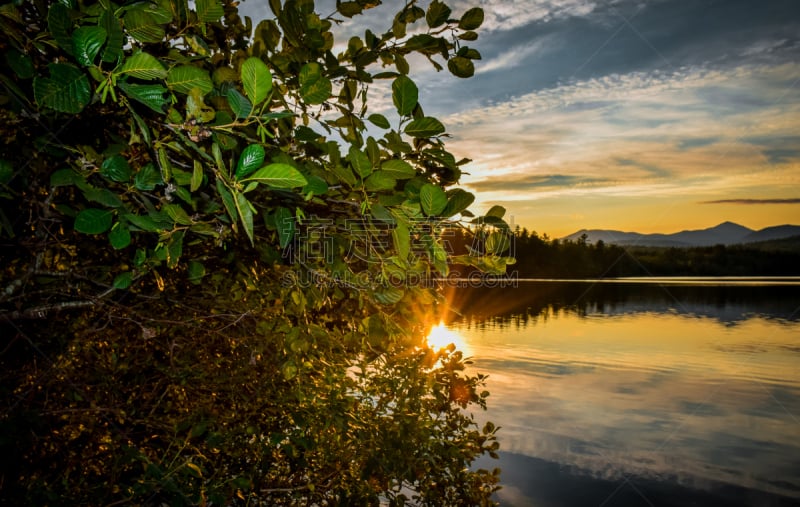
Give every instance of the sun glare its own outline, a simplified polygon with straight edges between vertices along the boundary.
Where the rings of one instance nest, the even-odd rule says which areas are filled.
[[[427,342],[430,348],[437,350],[445,348],[451,344],[455,345],[456,349],[461,351],[467,354],[467,347],[463,337],[447,328],[443,322],[441,322],[432,328],[427,338]]]

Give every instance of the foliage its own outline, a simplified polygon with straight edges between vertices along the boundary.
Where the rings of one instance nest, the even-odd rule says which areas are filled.
[[[3,376],[2,452],[11,457],[2,470],[3,497],[20,504],[377,504],[488,504],[499,473],[467,468],[476,457],[497,450],[494,425],[477,428],[468,407],[485,407],[484,377],[465,372],[466,362],[457,350],[429,350],[423,338],[436,317],[438,296],[425,282],[448,273],[449,261],[440,233],[455,219],[467,217],[474,196],[456,187],[464,163],[445,149],[445,124],[423,112],[408,58],[416,54],[459,77],[470,77],[480,53],[464,44],[475,39],[484,14],[476,7],[457,17],[444,3],[434,0],[425,11],[412,0],[399,10],[386,33],[351,37],[336,55],[332,26],[381,2],[363,0],[337,2],[337,12],[325,18],[315,12],[313,0],[269,1],[272,17],[256,24],[241,18],[232,0],[176,0],[134,1],[17,0],[0,7],[2,151],[0,158],[0,236],[3,242],[0,306]],[[474,220],[487,230],[485,254],[461,257],[460,261],[500,272],[510,260],[502,256],[509,229],[496,210]],[[370,91],[382,81],[390,85],[395,112],[388,116],[368,110]]]

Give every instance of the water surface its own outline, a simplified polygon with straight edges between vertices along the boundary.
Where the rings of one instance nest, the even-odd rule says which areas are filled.
[[[502,427],[500,461],[484,460],[480,466],[503,468],[503,489],[497,497],[506,506],[614,505],[800,505],[800,285],[790,283],[701,283],[607,283],[521,282],[517,288],[461,289],[450,295],[451,304],[459,313],[447,326],[462,337],[477,370],[490,374],[490,410],[487,417]]]

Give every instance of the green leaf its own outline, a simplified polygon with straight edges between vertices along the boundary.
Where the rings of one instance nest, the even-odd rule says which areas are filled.
[[[510,227],[503,219],[496,216],[488,216],[479,217],[472,220],[471,223],[482,225],[490,225],[497,228],[502,229],[509,230]]]
[[[195,159],[193,162],[193,170],[191,179],[190,184],[190,191],[194,192],[199,189],[203,182],[204,173],[202,164],[199,160]]]
[[[189,120],[193,119],[198,123],[210,123],[214,121],[217,112],[212,108],[205,104],[202,93],[199,88],[194,87],[189,92],[186,103],[187,119]]]
[[[6,185],[13,179],[14,175],[14,169],[12,165],[9,161],[4,159],[0,159],[0,185]],[[58,186],[53,184],[53,175],[51,175],[50,182],[51,186]],[[65,171],[74,172],[69,169],[63,169],[57,172]]]
[[[392,96],[393,102],[398,112],[402,116],[410,115],[418,103],[418,88],[412,80],[406,76],[400,76],[393,81],[392,88]]]
[[[123,81],[118,81],[119,88],[130,98],[145,105],[155,112],[163,114],[165,105],[169,104],[169,99],[164,97],[168,89],[160,85],[152,85],[130,84]]]
[[[478,60],[482,59],[480,52],[475,49],[464,46],[462,47],[457,56],[459,56],[473,60]]]
[[[188,7],[186,0],[181,0],[177,1],[171,0],[156,0],[155,2],[145,6],[144,10],[151,15],[156,22],[163,24],[171,23],[173,20],[180,21],[186,19],[186,16],[181,14],[180,10],[186,12],[186,7]]]
[[[127,74],[138,79],[146,80],[161,79],[167,77],[167,71],[157,58],[143,51],[138,51],[126,59],[119,73],[122,74]]]
[[[269,185],[276,188],[291,188],[304,186],[308,183],[305,177],[296,169],[290,165],[283,163],[273,163],[263,167],[250,176],[242,181],[256,181],[260,183]]]
[[[51,174],[50,181],[50,186],[54,187],[69,186],[85,181],[83,177],[71,169],[66,168],[58,170]]]
[[[442,211],[442,216],[447,217],[451,217],[465,210],[475,201],[475,195],[462,189],[453,189],[447,193],[449,198],[446,208]]]
[[[101,166],[100,174],[113,181],[120,182],[129,182],[131,175],[131,170],[129,165],[127,159],[120,155],[115,155],[104,160]]]
[[[312,62],[304,65],[301,69],[299,76],[300,88],[300,94],[304,101],[310,104],[321,104],[331,97],[332,89],[332,84],[328,78],[324,77],[321,73],[321,66],[317,63]]]
[[[189,65],[183,65],[172,68],[168,73],[166,83],[169,88],[178,93],[189,94],[192,88],[198,88],[203,95],[209,92],[213,89],[213,83],[208,73],[203,69]]]
[[[284,207],[280,207],[276,209],[273,221],[278,233],[279,244],[281,248],[286,248],[294,237],[296,230],[296,219],[290,210]]]
[[[502,219],[505,214],[506,210],[503,206],[497,205],[491,207],[485,215],[487,217],[494,217]]]
[[[221,180],[217,179],[216,184],[217,190],[223,202],[226,211],[232,223],[231,224],[232,228],[236,230],[237,215],[236,206],[232,195],[228,189],[224,185]]]
[[[447,205],[448,200],[444,190],[437,186],[429,183],[426,183],[420,190],[419,200],[423,210],[427,216],[437,216],[444,210]]]
[[[87,234],[100,234],[110,230],[112,223],[112,211],[93,208],[88,208],[78,213],[75,219],[74,225],[75,231]]]
[[[185,23],[189,20],[189,9],[187,0],[157,0],[162,9],[166,10],[176,22]]]
[[[172,178],[172,172],[173,174],[172,166],[170,161],[165,146],[160,146],[157,151],[157,159],[161,176],[161,180],[165,183],[169,183]]]
[[[508,234],[504,231],[498,231],[496,230],[489,234],[485,241],[486,252],[490,254],[500,254],[509,248],[510,244]]]
[[[430,241],[429,244],[430,248],[429,253],[429,257],[435,269],[443,276],[447,276],[449,269],[447,261],[447,253],[443,246],[437,241]]]
[[[351,146],[348,154],[348,158],[354,171],[363,179],[370,175],[372,172],[372,165],[367,155],[355,146]]]
[[[62,3],[54,2],[49,8],[47,15],[48,29],[58,45],[68,54],[73,54],[74,50],[72,37],[71,36],[72,22],[70,16],[69,9]]]
[[[307,195],[310,192],[316,195],[322,195],[328,192],[328,185],[326,181],[320,177],[313,175],[307,177],[308,184],[303,187],[302,192]]]
[[[215,22],[225,15],[222,4],[217,0],[196,0],[196,11],[199,20],[205,22]]]
[[[157,221],[151,216],[144,216],[133,214],[127,214],[123,217],[134,226],[142,231],[149,232],[161,232],[161,231],[172,227],[173,223],[167,223],[161,224],[161,220]]]
[[[349,167],[339,164],[335,164],[330,167],[331,172],[333,172],[336,177],[339,181],[347,184],[351,187],[355,185],[357,181],[352,171]]]
[[[395,65],[397,70],[400,74],[407,75],[410,71],[410,66],[405,58],[400,54],[395,54]]]
[[[393,190],[397,182],[395,178],[383,171],[376,171],[367,178],[365,182],[365,188],[369,191]]]
[[[362,13],[363,7],[356,1],[343,1],[337,0],[337,9],[339,13],[348,18],[352,18],[354,16]]]
[[[440,26],[447,21],[451,13],[451,9],[445,4],[438,0],[433,0],[429,6],[426,15],[426,22],[430,28],[435,28]]]
[[[128,105],[129,110],[142,136],[142,140],[148,148],[152,146],[152,137],[150,129],[140,115]]]
[[[396,226],[392,233],[392,240],[399,257],[403,260],[407,260],[411,250],[410,246],[411,242],[410,237],[410,232],[406,224],[401,221],[398,221]]]
[[[272,89],[272,76],[270,71],[266,64],[259,58],[255,57],[250,57],[242,63],[241,72],[241,77],[245,93],[254,106],[259,104],[267,98]]]
[[[417,173],[414,167],[402,160],[398,159],[391,159],[383,162],[381,166],[382,171],[387,174],[398,180],[413,178]]]
[[[154,15],[140,8],[128,10],[123,20],[126,29],[128,34],[140,42],[145,43],[161,43],[165,36],[165,29],[158,21]]]
[[[176,204],[166,204],[162,206],[162,211],[166,213],[176,224],[187,226],[192,225],[193,221],[192,220],[184,209],[180,205]]]
[[[119,208],[123,206],[123,203],[117,194],[108,189],[91,187],[87,185],[87,188],[83,188],[83,195],[88,201],[97,203],[109,208]]]
[[[237,212],[240,218],[246,234],[252,246],[254,242],[253,207],[243,194],[237,192],[235,195],[235,204]]]
[[[108,63],[116,63],[123,55],[124,33],[120,21],[111,9],[103,10],[99,20],[99,24],[106,32],[107,36],[106,47],[103,51],[101,61]]]
[[[251,144],[245,148],[239,158],[235,173],[235,177],[238,181],[244,178],[258,169],[263,164],[265,157],[265,152],[263,146],[256,144]]]
[[[177,267],[180,258],[183,252],[183,240],[186,232],[182,231],[177,231],[171,234],[166,245],[166,250],[167,258],[166,256],[167,267],[172,268],[170,269]]]
[[[5,57],[8,65],[20,79],[31,79],[34,75],[34,70],[33,61],[30,56],[22,53],[12,48],[7,51]]]
[[[448,60],[448,68],[453,75],[460,78],[468,78],[473,76],[475,71],[473,61],[465,57],[457,56]]]
[[[380,164],[381,151],[379,146],[375,139],[370,135],[367,140],[366,147],[366,152],[370,161],[373,166]]]
[[[429,34],[417,34],[409,38],[405,45],[405,49],[409,51],[419,51],[425,54],[435,54],[439,52],[440,47],[439,43],[440,39]]]
[[[388,305],[393,305],[399,302],[403,298],[405,291],[400,288],[392,286],[387,286],[385,287],[381,287],[374,292],[373,295],[376,301],[381,304]]]
[[[480,27],[484,20],[484,13],[483,9],[479,7],[475,7],[468,10],[461,18],[458,24],[458,27],[464,30],[474,30]]]
[[[426,138],[435,136],[445,132],[445,127],[438,119],[431,117],[423,117],[412,121],[412,122],[407,125],[404,131],[407,134],[413,137],[420,138]]]
[[[156,168],[153,163],[148,163],[139,170],[135,175],[134,180],[134,184],[137,189],[141,191],[149,191],[154,190],[155,186],[163,183],[160,172]]]
[[[50,78],[38,77],[34,78],[33,84],[35,101],[41,106],[61,112],[75,114],[81,112],[91,99],[90,85],[87,76],[76,67],[69,64],[51,63],[48,67],[50,74]]]
[[[87,67],[93,65],[95,59],[106,40],[107,36],[106,30],[98,26],[84,26],[75,30],[72,34],[74,55],[77,61],[82,65]]]
[[[122,290],[129,288],[131,286],[133,279],[132,273],[128,271],[121,273],[115,278],[113,282],[113,286],[115,289]]]
[[[202,279],[206,274],[206,270],[204,265],[200,262],[192,260],[188,264],[188,281],[191,283],[196,285],[201,283]]]
[[[377,113],[373,114],[369,115],[367,119],[372,123],[378,127],[384,129],[390,129],[390,123],[386,117]]]
[[[109,233],[108,237],[111,245],[115,250],[119,250],[125,248],[131,244],[131,234],[128,226],[120,222],[116,222]]]
[[[241,119],[247,118],[252,113],[253,107],[252,103],[243,95],[238,90],[231,88],[227,93],[226,97],[229,105],[236,118]]]

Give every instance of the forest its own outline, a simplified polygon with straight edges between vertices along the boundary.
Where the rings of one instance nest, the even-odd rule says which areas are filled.
[[[800,276],[800,237],[746,244],[683,248],[677,247],[623,246],[599,242],[593,244],[582,238],[575,241],[549,238],[546,234],[540,235],[525,228],[516,227],[513,232],[506,253],[517,261],[508,267],[506,275],[521,278],[562,278],[566,279],[664,276]],[[481,229],[460,228],[453,230],[447,238],[457,255],[479,254],[481,250],[472,246],[481,244]],[[455,272],[461,269],[465,275],[470,269],[454,267]]]

